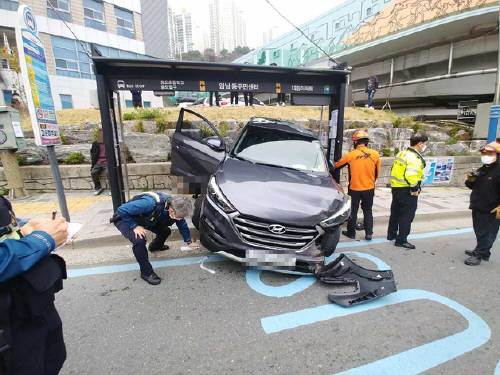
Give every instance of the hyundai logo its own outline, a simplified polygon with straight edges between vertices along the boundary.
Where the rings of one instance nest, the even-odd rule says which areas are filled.
[[[277,224],[272,224],[268,226],[268,230],[273,233],[276,234],[282,234],[286,232],[286,228],[284,226]]]

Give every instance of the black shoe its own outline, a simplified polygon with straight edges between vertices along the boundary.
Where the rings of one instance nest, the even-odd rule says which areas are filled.
[[[464,263],[465,265],[474,266],[480,265],[482,258],[481,260],[481,256],[471,256],[465,260]]]
[[[144,276],[146,275],[141,274],[141,278],[148,283],[152,285],[157,285],[161,283],[161,278],[154,272],[153,272],[148,276]]]
[[[167,245],[163,245],[162,248],[156,249],[151,246],[153,244],[149,244],[148,246],[148,250],[153,253],[155,252],[166,251],[164,250],[169,250],[169,246]]]
[[[485,255],[480,253],[475,250],[467,250],[466,249],[465,254],[471,257],[478,257],[485,261],[489,261],[490,255]]]
[[[365,240],[370,241],[372,240],[372,235],[370,234],[366,234],[365,236]]]
[[[351,234],[350,232],[346,231],[342,231],[342,234],[347,237],[351,239],[355,239],[355,234]]]
[[[94,196],[95,194],[96,196],[101,194],[104,190],[103,188],[98,188],[100,189],[96,189],[94,192]]]
[[[394,236],[388,235],[387,238],[388,241],[392,241],[396,239],[396,236]]]
[[[395,246],[400,247],[402,247],[408,249],[416,249],[416,246],[408,242],[403,242],[405,243],[399,242],[395,242]]]

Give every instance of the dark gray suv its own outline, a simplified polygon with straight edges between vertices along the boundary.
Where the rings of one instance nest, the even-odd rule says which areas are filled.
[[[201,115],[182,108],[172,142],[172,174],[183,177],[183,184],[189,184],[191,192],[198,193],[192,222],[200,231],[201,243],[211,251],[243,263],[269,269],[300,273],[310,273],[324,261],[324,257],[332,254],[339,240],[340,225],[348,219],[350,212],[350,199],[342,191],[331,175],[331,171],[319,141],[312,133],[289,122],[263,118],[252,118],[244,128],[230,150],[226,150],[224,138],[220,136],[217,128]]]

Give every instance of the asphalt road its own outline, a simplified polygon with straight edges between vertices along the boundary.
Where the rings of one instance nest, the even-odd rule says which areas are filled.
[[[429,374],[493,374],[500,359],[500,246],[497,240],[491,261],[475,268],[465,266],[463,250],[474,247],[473,233],[463,232],[425,235],[413,241],[419,247],[415,251],[405,251],[383,241],[369,245],[358,242],[345,243],[339,251],[356,252],[375,256],[393,269],[398,285],[397,293],[355,308],[340,308],[327,301],[328,288],[309,278],[301,278],[267,272],[247,271],[238,264],[228,261],[207,262],[203,265],[216,273],[201,269],[197,259],[186,258],[181,261],[186,265],[176,265],[175,260],[165,261],[156,272],[164,279],[160,286],[149,286],[138,277],[138,271],[95,274],[97,269],[86,269],[78,274],[72,271],[63,291],[57,295],[57,305],[63,320],[68,356],[62,374],[334,374],[349,370],[354,374],[408,374],[425,372]],[[365,266],[376,267],[358,254],[351,257]],[[108,272],[121,270],[113,266],[99,271]]]

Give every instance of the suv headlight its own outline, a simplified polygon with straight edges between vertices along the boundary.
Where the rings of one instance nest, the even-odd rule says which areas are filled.
[[[236,211],[234,207],[224,195],[217,184],[215,177],[216,176],[212,176],[209,181],[207,188],[207,194],[224,212],[228,213]]]
[[[351,201],[351,196],[345,195],[344,201],[339,209],[331,216],[320,223],[322,227],[330,227],[339,225],[343,223],[348,219],[350,215]]]

